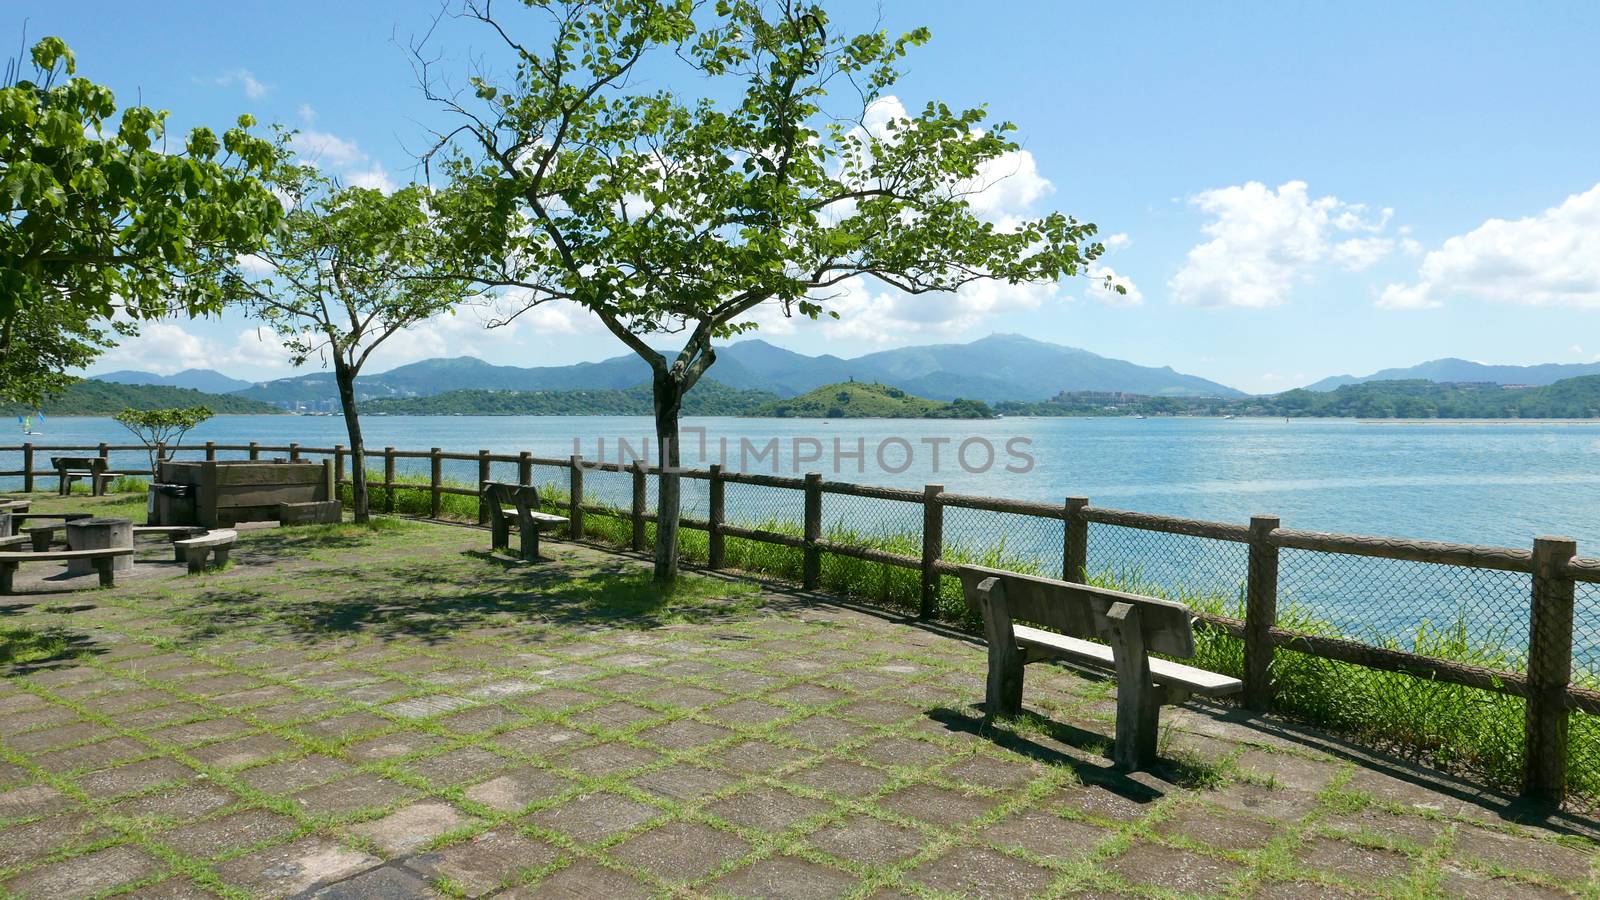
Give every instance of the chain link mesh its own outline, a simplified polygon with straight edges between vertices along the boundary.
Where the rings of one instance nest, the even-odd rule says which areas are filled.
[[[1278,589],[1279,624],[1284,627],[1347,638],[1380,646],[1507,671],[1525,671],[1532,578],[1528,574],[1453,565],[1347,555],[1295,549],[1280,550]]]
[[[1145,530],[1093,522],[1088,528],[1087,572],[1091,580],[1106,586],[1181,600],[1192,606],[1233,616],[1242,616],[1241,596],[1248,574],[1248,546],[1237,542]]]
[[[824,492],[821,499],[821,531],[824,538],[834,542],[872,547],[911,556],[920,556],[924,513],[922,504],[853,495]]]
[[[804,520],[804,495],[802,490],[730,482],[724,484],[724,514],[726,523],[744,527],[757,527],[800,534]]]
[[[1060,577],[1063,567],[1064,521],[1013,513],[948,506],[943,510],[943,539],[942,558],[951,561]]]

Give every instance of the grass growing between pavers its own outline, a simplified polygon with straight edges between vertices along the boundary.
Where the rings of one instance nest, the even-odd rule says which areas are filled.
[[[1375,889],[1392,896],[1457,896],[1473,886],[1501,896],[1542,885],[1591,890],[1592,849],[1488,827],[1440,803],[1419,810],[1416,798],[1353,767],[1240,731],[1223,740],[1168,727],[1161,776],[1117,777],[1104,757],[1113,718],[1110,685],[1046,666],[1029,669],[1029,718],[986,728],[971,706],[983,691],[981,649],[864,613],[760,592],[743,581],[694,576],[669,596],[654,590],[639,563],[553,541],[538,564],[483,553],[485,531],[385,519],[374,529],[340,526],[243,532],[232,569],[209,576],[132,580],[111,590],[16,598],[3,621],[21,629],[48,623],[87,649],[81,657],[13,668],[0,685],[0,889],[22,896],[122,893],[159,885],[239,897],[283,895],[391,861],[452,896],[484,896],[513,885],[666,895],[741,896],[801,887],[862,898],[883,889],[916,895],[1241,894],[1298,886],[1301,893]]]

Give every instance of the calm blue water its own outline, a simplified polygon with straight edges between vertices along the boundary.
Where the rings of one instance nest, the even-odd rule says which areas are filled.
[[[952,422],[885,420],[836,421],[703,418],[684,422],[707,429],[711,452],[724,437],[735,462],[741,436],[757,444],[780,438],[783,474],[815,468],[831,479],[914,487],[936,480],[952,491],[1054,501],[1069,495],[1087,495],[1095,505],[1237,522],[1257,513],[1277,514],[1288,527],[1525,547],[1538,534],[1566,534],[1600,554],[1600,423],[1367,423],[1350,420],[1198,419],[1013,419]],[[373,417],[363,421],[369,448],[526,451],[542,456],[568,456],[578,436],[585,457],[598,456],[598,439],[606,437],[606,458],[615,459],[618,436],[638,447],[651,430],[643,417]],[[342,418],[221,416],[193,431],[187,442],[332,444],[345,442]],[[924,439],[984,437],[1001,451],[1009,438],[1029,438],[1037,466],[1025,475],[995,469],[973,474],[951,463],[952,448],[946,445],[936,474]],[[108,418],[50,418],[36,443],[132,443],[131,435]],[[858,438],[868,442],[866,472],[848,460],[837,475],[826,462],[792,466],[789,441],[817,437],[829,452],[836,437],[849,449]],[[877,468],[871,448],[895,435],[907,439],[916,451],[909,470],[897,474]],[[700,465],[693,438],[685,436],[685,465]],[[746,467],[771,472],[770,463]],[[118,464],[132,466],[137,453]],[[19,467],[4,454],[7,469]]]
[[[1098,506],[1243,523],[1253,514],[1277,514],[1285,527],[1519,547],[1546,533],[1578,539],[1580,552],[1600,556],[1600,422],[1370,423],[1350,420],[1200,419],[1007,419],[991,421],[686,419],[685,428],[705,428],[708,455],[701,456],[698,436],[685,431],[684,464],[696,468],[715,461],[725,439],[727,468],[773,472],[773,459],[739,461],[741,438],[758,448],[778,438],[778,473],[821,471],[827,479],[916,488],[939,482],[951,491],[1056,502],[1081,494]],[[1517,648],[1526,642],[1528,576],[1284,550],[1279,595],[1332,621],[1353,638],[1411,640],[1423,625],[1462,622],[1485,641]],[[506,453],[617,459],[619,437],[639,449],[652,427],[644,417],[373,417],[364,421],[368,447]],[[1090,533],[1090,569],[1121,574],[1153,587],[1235,595],[1245,575],[1243,546],[1094,525]],[[954,509],[946,511],[946,543],[1036,559],[1047,571],[1060,567],[1061,524],[1047,520]],[[224,416],[192,432],[188,442],[330,445],[346,440],[339,418]],[[866,531],[918,531],[922,519],[917,505],[826,495],[825,525],[844,524]],[[801,518],[800,493],[730,485],[727,502],[731,519]],[[109,418],[50,418],[35,443],[131,443],[131,437]],[[1600,668],[1600,591],[1580,584],[1576,643],[1581,663]],[[995,466],[969,472],[954,459],[957,444],[978,437],[997,449]],[[595,499],[626,504],[629,489],[627,476],[590,472],[586,488]],[[1018,440],[1035,462],[1030,472],[1007,472],[1006,442]],[[704,516],[704,482],[685,481],[685,515]],[[469,484],[476,479],[475,463],[455,463],[445,473]],[[849,452],[864,443],[866,460],[832,461],[834,441]],[[795,463],[796,440],[801,451],[821,445],[822,461]],[[564,471],[540,467],[536,483],[565,481]],[[0,469],[20,468],[19,453],[0,451]],[[132,471],[144,455],[129,452],[115,462]],[[972,444],[966,462],[981,469],[985,454]],[[514,465],[500,464],[492,477],[514,479]],[[403,462],[402,471],[426,472],[426,461]],[[876,449],[885,442],[888,468],[879,467]],[[939,466],[934,465],[931,442],[941,441]]]

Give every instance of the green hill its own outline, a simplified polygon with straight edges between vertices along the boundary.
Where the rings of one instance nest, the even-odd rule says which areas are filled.
[[[1304,387],[1275,395],[1238,399],[1156,397],[1085,392],[1066,392],[1041,403],[1003,402],[996,405],[1002,414],[1040,416],[1217,415],[1293,417],[1339,417],[1373,419],[1427,419],[1600,418],[1600,374],[1561,380],[1543,387],[1507,387],[1493,382],[1441,383],[1420,379],[1360,382],[1325,391]]]
[[[280,414],[282,410],[265,403],[233,395],[212,394],[190,389],[161,385],[116,383],[90,379],[76,382],[44,407],[45,415],[115,415],[126,408],[145,409],[184,407],[203,405],[218,414]],[[30,413],[35,410],[11,405],[1,407],[8,416]]]
[[[994,413],[985,402],[959,399],[950,402],[931,400],[911,395],[901,389],[879,384],[852,381],[821,386],[797,397],[770,402],[754,410],[750,415],[761,416],[802,418],[990,418]]]
[[[372,415],[497,415],[514,416],[613,415],[620,416],[651,415],[653,411],[650,385],[639,385],[622,390],[608,389],[549,391],[486,390],[480,389],[458,390],[426,397],[372,399],[361,403],[361,412]],[[713,380],[699,382],[686,396],[683,411],[685,415],[712,416],[742,415],[778,397],[767,391],[734,389]]]

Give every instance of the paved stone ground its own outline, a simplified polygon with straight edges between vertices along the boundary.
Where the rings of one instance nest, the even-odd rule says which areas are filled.
[[[767,896],[1597,896],[1592,822],[1548,814],[1539,826],[1504,800],[1363,755],[1311,732],[1198,705],[1167,712],[1161,771],[1121,778],[1104,755],[1115,708],[1110,684],[1061,669],[1030,667],[1027,718],[988,730],[977,713],[985,655],[976,643],[824,599],[761,590],[734,580],[695,578],[670,599],[653,594],[636,560],[586,547],[547,543],[550,560],[531,566],[489,557],[481,530],[409,523],[373,533],[346,527],[244,533],[228,570],[189,578],[155,546],[141,556],[139,575],[110,590],[72,590],[43,565],[20,584],[34,592],[0,600],[0,660],[21,660],[0,677],[0,894],[22,897],[494,897]]]

